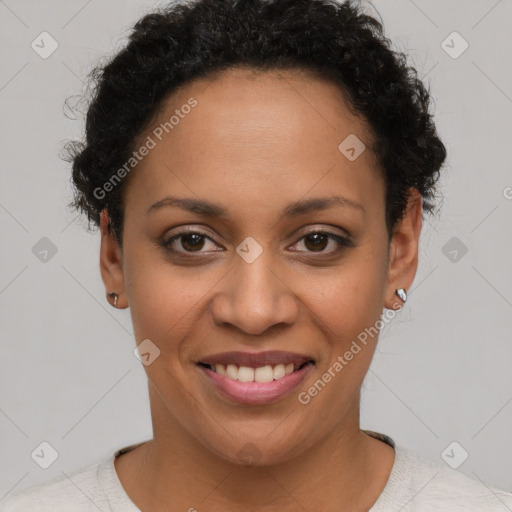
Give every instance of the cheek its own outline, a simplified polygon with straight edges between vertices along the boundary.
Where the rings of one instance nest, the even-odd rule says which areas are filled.
[[[326,334],[333,343],[345,344],[350,339],[356,338],[359,333],[376,322],[382,312],[385,281],[385,276],[382,266],[375,260],[369,260],[365,263],[362,258],[354,258],[355,261],[348,262],[330,273],[329,277],[317,282],[316,289],[311,287],[312,281],[305,293],[305,297],[309,297],[308,304],[321,324],[325,326]]]
[[[310,294],[309,310],[313,313],[308,317],[317,322],[317,329],[322,332],[324,338],[323,353],[325,357],[319,366],[316,378],[326,383],[317,387],[321,393],[311,388],[305,390],[309,395],[322,397],[311,401],[312,409],[318,408],[318,414],[323,414],[335,423],[357,395],[371,362],[379,335],[378,322],[381,317],[383,306],[381,291],[384,283],[381,266],[374,261],[369,265],[348,265],[334,273],[315,294]],[[327,411],[323,409],[322,403],[331,403],[331,408]]]
[[[155,342],[163,354],[176,352],[180,343],[197,324],[198,318],[205,306],[204,302],[208,297],[208,293],[222,277],[222,272],[206,265],[202,271],[199,267],[180,267],[169,262],[160,256],[155,256],[154,248],[150,251],[138,250],[125,257],[125,284],[137,343],[147,338]]]

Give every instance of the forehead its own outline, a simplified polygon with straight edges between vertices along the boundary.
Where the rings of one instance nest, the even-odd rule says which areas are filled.
[[[147,129],[139,138],[138,145],[151,138],[155,145],[138,164],[127,194],[147,208],[150,204],[168,195],[195,196],[242,207],[259,198],[259,205],[271,208],[279,203],[280,211],[283,204],[311,195],[316,197],[334,192],[361,203],[378,200],[383,194],[383,183],[372,153],[366,149],[356,160],[350,161],[338,148],[348,136],[355,136],[368,147],[371,143],[371,133],[365,120],[351,112],[341,91],[334,83],[294,71],[256,71],[248,69],[235,69],[192,82],[169,95]]]

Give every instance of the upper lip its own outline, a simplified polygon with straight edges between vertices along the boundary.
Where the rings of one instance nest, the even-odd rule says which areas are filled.
[[[286,364],[294,363],[296,365],[301,365],[310,360],[314,362],[313,358],[305,354],[283,351],[248,352],[234,351],[209,355],[200,359],[197,363],[211,364],[209,365],[222,364],[226,365],[231,364],[241,366],[257,368],[269,365]]]

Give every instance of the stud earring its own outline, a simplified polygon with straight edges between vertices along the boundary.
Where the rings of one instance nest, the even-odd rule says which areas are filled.
[[[395,294],[405,303],[407,299],[407,294],[405,289],[404,288],[400,288],[395,291]]]
[[[114,299],[113,306],[116,307],[117,307],[118,294],[115,292],[110,292],[109,291],[108,296],[113,298]]]

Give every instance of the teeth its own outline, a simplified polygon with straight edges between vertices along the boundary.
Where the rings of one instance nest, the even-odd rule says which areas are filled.
[[[218,373],[227,377],[233,380],[237,380],[241,382],[258,382],[262,383],[269,382],[280,379],[294,372],[295,366],[292,362],[286,365],[282,364],[273,365],[269,365],[262,367],[254,368],[230,364],[226,365],[218,364],[214,364],[214,370]]]
[[[217,364],[215,366],[215,371],[220,374],[222,375],[226,375],[226,368],[223,366],[225,365]]]
[[[226,372],[226,376],[234,380],[237,380],[238,374],[238,367],[235,365],[229,364],[231,365],[227,365]]]
[[[255,369],[254,374],[254,381],[257,382],[272,382],[274,378],[274,374],[272,366],[268,365],[266,366]]]
[[[286,374],[285,365],[283,364],[279,364],[275,366],[273,370],[273,378],[277,380],[285,376]]]
[[[241,382],[250,382],[254,381],[255,374],[255,370],[253,368],[241,366],[238,371],[238,380]]]

